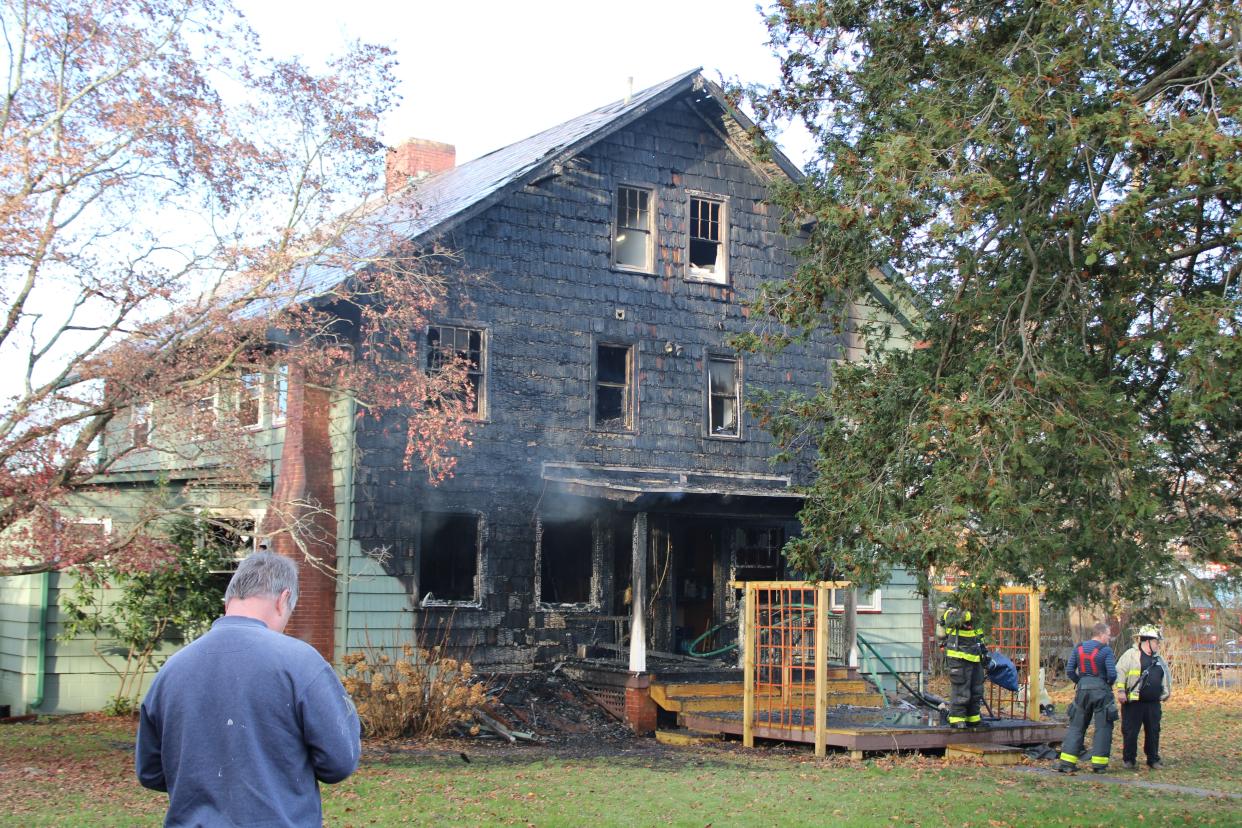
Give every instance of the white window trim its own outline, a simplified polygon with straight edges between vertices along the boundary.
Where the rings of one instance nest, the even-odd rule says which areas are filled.
[[[684,268],[686,281],[715,285],[730,285],[729,242],[730,244],[729,205],[727,197],[719,194],[687,189],[685,201],[685,242],[684,251],[685,261]],[[718,273],[710,275],[692,272],[690,251],[691,243],[691,200],[703,200],[720,204],[720,259],[718,267]]]
[[[590,593],[590,599],[585,602],[559,603],[542,601],[542,544],[545,516],[541,514],[537,517],[536,528],[534,583],[537,611],[569,613],[599,612],[603,609],[602,582],[603,551],[601,520],[597,517],[591,519],[591,535],[592,543]]]
[[[413,570],[413,599],[415,604],[422,609],[449,608],[482,609],[485,553],[488,528],[485,515],[476,509],[447,509],[424,512],[417,513]],[[422,596],[421,571],[423,518],[426,513],[454,515],[473,515],[476,519],[476,569],[474,579],[474,597],[470,599],[444,599]]]
[[[856,606],[856,612],[868,614],[877,614],[882,613],[882,593],[881,589],[876,589],[872,593],[870,602],[864,603],[859,602]],[[838,598],[838,589],[831,590],[830,607],[830,611],[837,612],[844,612],[845,608],[843,603]]]
[[[741,441],[744,437],[743,425],[744,421],[743,399],[744,377],[743,361],[740,355],[733,355],[709,352],[705,354],[703,379],[704,407],[703,429],[706,437],[717,440],[734,441]],[[735,391],[734,395],[736,407],[737,426],[735,434],[715,434],[712,429],[712,414],[711,365],[713,361],[727,362],[732,361],[735,367]]]
[[[257,387],[258,395],[256,402],[256,412],[257,418],[255,423],[244,425],[239,425],[242,429],[252,432],[266,429],[270,421],[267,409],[269,402],[269,372],[262,370],[257,371],[244,371],[237,375],[237,389],[230,401],[231,413],[235,418],[240,413],[242,401],[242,392],[245,387],[242,377],[258,375],[259,379]]]
[[[131,406],[129,422],[129,443],[132,448],[141,449],[150,447],[155,429],[155,422],[154,415],[155,407],[152,401],[138,402]],[[146,413],[145,422],[147,432],[143,443],[139,445],[135,439],[135,429],[141,421],[139,417],[139,411],[145,409]]]
[[[281,363],[267,373],[269,382],[265,382],[265,391],[270,384],[271,395],[269,401],[264,403],[264,416],[270,417],[270,426],[275,427],[285,425],[287,421],[288,398],[289,392],[289,367],[287,363]],[[277,412],[276,406],[279,399],[278,386],[282,374],[285,382],[285,406],[283,411]]]
[[[656,189],[651,185],[628,183],[618,183],[613,189],[611,232],[611,264],[613,268],[622,271],[655,276],[656,270],[657,232]],[[646,192],[648,197],[648,215],[646,267],[638,267],[624,264],[618,261],[617,250],[617,238],[621,229],[618,217],[618,207],[622,188]]]

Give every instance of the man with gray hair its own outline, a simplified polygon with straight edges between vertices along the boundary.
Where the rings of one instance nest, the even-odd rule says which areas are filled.
[[[158,672],[142,704],[136,752],[137,777],[143,786],[170,794],[165,825],[245,825],[302,826],[323,824],[318,782],[337,783],[355,771],[360,757],[360,728],[358,716],[335,671],[310,645],[283,634],[298,599],[298,575],[293,560],[261,551],[242,561],[225,592],[225,615],[215,621],[210,631],[172,656]]]

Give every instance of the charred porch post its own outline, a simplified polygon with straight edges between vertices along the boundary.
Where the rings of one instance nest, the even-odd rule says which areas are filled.
[[[646,644],[645,611],[647,600],[647,555],[648,513],[640,512],[635,515],[633,523],[632,546],[631,592],[631,623],[629,657],[629,670],[634,673],[646,672]]]

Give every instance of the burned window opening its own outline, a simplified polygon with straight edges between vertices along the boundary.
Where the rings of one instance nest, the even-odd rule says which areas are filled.
[[[469,410],[477,415],[484,410],[484,397],[483,334],[481,330],[445,325],[429,326],[427,338],[427,373],[434,373],[455,360],[463,360],[466,366],[467,381],[472,391]]]
[[[690,197],[688,268],[690,277],[724,282],[726,276],[725,259],[725,229],[723,223],[723,202],[695,197]]]
[[[708,380],[709,412],[708,432],[711,436],[722,437],[740,437],[740,385],[738,373],[738,359],[721,357],[710,357],[708,361]]]
[[[652,262],[650,192],[643,189],[623,186],[618,188],[616,199],[616,220],[613,243],[613,262],[618,267],[651,272]]]
[[[736,569],[775,569],[779,567],[781,559],[781,551],[785,542],[785,533],[782,527],[748,527],[743,530],[742,544],[736,550]]]
[[[476,587],[480,540],[480,523],[478,514],[424,512],[422,515],[418,556],[418,585],[421,602],[471,602],[477,600]]]
[[[589,604],[592,599],[593,564],[595,555],[593,521],[589,519],[541,522],[539,538],[540,582],[540,602],[546,604]]]
[[[131,410],[131,441],[134,448],[148,447],[153,428],[152,419],[153,406],[151,402],[136,403]]]
[[[594,426],[599,429],[614,430],[629,430],[633,428],[632,405],[632,347],[626,346],[599,344],[596,349]]]

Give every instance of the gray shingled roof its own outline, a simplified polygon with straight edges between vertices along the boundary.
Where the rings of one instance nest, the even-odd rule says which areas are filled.
[[[382,237],[416,240],[435,236],[493,204],[509,187],[520,184],[543,169],[572,155],[669,100],[692,89],[700,70],[696,68],[633,95],[629,101],[616,101],[439,174],[417,181],[370,213],[365,223],[382,229]],[[351,268],[318,262],[307,265],[300,280],[304,292],[319,296],[345,281]],[[375,242],[365,236],[368,231],[360,230],[342,242],[351,254],[345,260],[364,261],[385,251],[367,249],[378,244],[380,236],[373,231]]]

